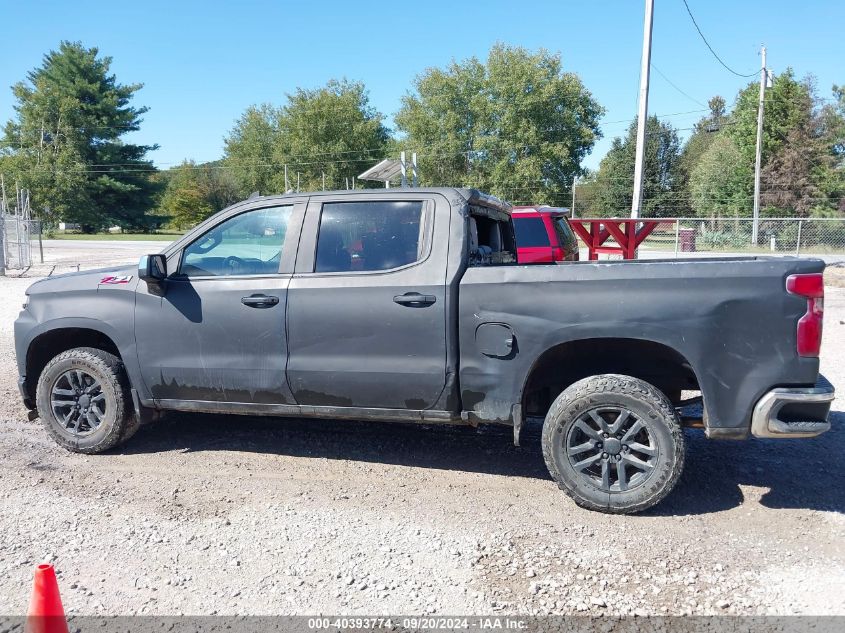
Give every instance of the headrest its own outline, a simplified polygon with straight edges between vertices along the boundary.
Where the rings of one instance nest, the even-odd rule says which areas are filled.
[[[470,253],[474,253],[478,251],[479,244],[478,229],[476,219],[470,216],[469,221],[469,247]]]

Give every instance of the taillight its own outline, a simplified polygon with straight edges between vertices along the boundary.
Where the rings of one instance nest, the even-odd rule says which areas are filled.
[[[824,290],[823,277],[821,273],[789,275],[786,280],[786,288],[789,293],[807,298],[807,311],[798,322],[797,331],[797,351],[800,356],[813,357],[819,356],[822,337],[823,309]]]

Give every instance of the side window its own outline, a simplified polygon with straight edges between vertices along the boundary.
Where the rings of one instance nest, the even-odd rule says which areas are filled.
[[[469,262],[470,266],[483,266],[509,264],[516,263],[516,244],[510,216],[480,208],[477,214],[471,206],[471,215],[468,219],[468,238]]]
[[[546,227],[542,218],[538,217],[514,217],[513,220],[517,244],[520,247],[549,247],[550,243]]]
[[[577,245],[577,239],[568,222],[565,218],[560,217],[553,219],[553,224],[560,246]]]
[[[421,236],[423,209],[423,201],[328,202],[322,206],[314,272],[367,271],[387,270],[414,263],[420,259],[422,242]]]
[[[293,205],[276,207],[257,209],[234,216],[215,226],[185,248],[178,273],[189,277],[270,274],[278,272],[288,223]]]

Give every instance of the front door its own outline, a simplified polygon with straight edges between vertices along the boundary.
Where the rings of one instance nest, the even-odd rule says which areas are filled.
[[[424,410],[435,406],[444,388],[446,369],[446,253],[432,247],[434,201],[397,193],[397,200],[385,201],[382,195],[372,201],[312,198],[308,208],[294,276],[288,288],[288,381],[299,405]],[[448,210],[442,221],[448,222]]]
[[[189,408],[192,401],[198,409],[208,408],[200,403],[291,404],[292,399],[285,375],[287,351],[285,316],[290,272],[280,272],[287,230],[294,206],[287,204],[268,207],[253,208],[227,217],[186,246],[178,259],[178,268],[163,283],[163,297],[139,288],[136,306],[136,336],[140,366],[145,383],[153,398],[165,405]]]

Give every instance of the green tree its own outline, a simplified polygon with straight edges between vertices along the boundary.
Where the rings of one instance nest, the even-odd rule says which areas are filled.
[[[161,199],[158,210],[161,215],[169,218],[169,224],[175,228],[181,229],[188,228],[198,223],[213,213],[214,209],[205,197],[195,163],[186,160],[179,166],[170,170],[167,187]]]
[[[761,204],[769,215],[826,215],[842,205],[843,181],[841,166],[841,150],[845,120],[836,105],[822,106],[812,76],[800,81],[796,80],[790,68],[785,73],[775,78],[772,88],[766,92],[763,136],[761,182]],[[753,167],[756,136],[757,88],[751,85],[740,93],[727,131],[734,139],[742,154],[744,164]],[[748,179],[744,184],[744,194],[750,198],[753,194],[753,179]]]
[[[827,199],[823,209],[817,205],[812,211],[812,215],[829,215],[840,216],[845,213],[845,86],[833,85],[832,90],[833,101],[820,108],[814,124],[811,128],[824,139],[817,161],[821,164],[816,181],[820,189]]]
[[[583,173],[581,162],[600,135],[598,121],[604,111],[574,73],[563,72],[561,58],[544,50],[532,53],[524,49],[497,44],[491,49],[485,64],[475,58],[453,63],[446,69],[429,69],[416,79],[413,94],[406,95],[395,119],[398,128],[405,136],[401,140],[402,146],[419,153],[422,184],[474,186],[517,203],[564,203],[570,196],[572,180]]]
[[[752,207],[751,200],[746,194],[746,186],[749,179],[753,179],[753,173],[732,136],[719,132],[690,173],[689,187],[692,207],[696,214],[702,217],[725,217],[750,216]]]
[[[200,164],[199,175],[204,197],[215,212],[223,209],[242,199],[233,175],[221,160]]]
[[[225,139],[225,154],[223,162],[232,175],[241,196],[245,197],[256,191],[265,194],[279,192],[274,183],[278,168],[274,164],[274,148],[278,141],[278,111],[269,104],[259,106],[250,106],[236,123],[233,129]]]
[[[167,172],[167,185],[158,207],[159,215],[169,218],[169,224],[175,228],[182,229],[194,226],[216,212],[238,201],[241,197],[231,172],[223,166],[220,161],[198,165],[193,161],[186,161]]]
[[[596,181],[597,172],[594,170],[585,169],[585,175],[577,180],[576,187],[575,204],[572,210],[574,217],[593,217],[598,215],[598,201],[599,196]],[[571,202],[566,206],[571,206]]]
[[[317,89],[298,89],[287,97],[287,102],[278,113],[279,136],[274,155],[275,163],[289,166],[289,187],[295,187],[298,173],[301,190],[322,190],[324,176],[327,188],[343,188],[346,182],[384,158],[390,133],[383,123],[384,116],[370,106],[364,83],[332,80],[325,86]],[[278,189],[284,189],[284,172],[276,174],[275,184]]]
[[[825,106],[822,115],[825,121],[826,128],[829,132],[833,147],[833,153],[836,158],[836,168],[841,169],[845,168],[845,86],[832,85],[833,103]]]
[[[833,213],[838,206],[845,210],[841,197],[845,191],[841,160],[845,144],[845,108],[840,102],[841,96],[834,85],[835,104],[822,106],[811,77],[798,82],[790,68],[776,78],[766,93],[762,148],[761,199],[764,215],[811,215]],[[696,213],[703,216],[750,215],[752,209],[759,86],[754,81],[738,93],[734,110],[725,118],[722,107],[715,108],[711,99],[711,113],[698,124],[682,154],[682,165],[687,191]]]
[[[133,230],[148,229],[152,220],[146,213],[154,204],[156,186],[149,176],[155,169],[145,155],[157,147],[124,143],[120,137],[140,128],[141,118],[148,108],[135,108],[129,104],[142,84],[121,85],[110,71],[112,57],[100,56],[98,48],[85,48],[82,44],[63,41],[57,50],[45,55],[41,66],[28,73],[27,79],[14,85],[12,89],[16,102],[14,118],[6,123],[3,136],[4,170],[9,168],[11,177],[30,189],[35,209],[50,208],[57,219],[80,223],[86,232],[114,225]]]
[[[764,103],[765,113],[763,131],[762,153],[764,162],[770,157],[774,156],[786,140],[788,133],[797,127],[807,124],[812,116],[813,104],[813,88],[809,81],[800,82],[795,77],[792,69],[788,68],[785,72],[775,77],[772,87],[767,89]],[[751,81],[738,95],[726,131],[734,140],[746,163],[753,164],[755,160],[759,91],[759,84]]]
[[[644,156],[642,217],[664,217],[680,215],[686,207],[685,203],[678,193],[681,182],[680,171],[680,143],[677,132],[671,124],[659,121],[654,115],[647,119]],[[624,139],[618,137],[614,139],[607,155],[602,159],[594,184],[594,213],[603,217],[624,216],[629,213],[632,203],[637,124],[635,119],[631,124]]]
[[[384,157],[389,139],[389,132],[382,122],[384,117],[369,105],[369,99],[363,83],[344,80],[330,80],[325,87],[314,89],[299,89],[288,95],[285,105],[278,108],[268,105],[249,108],[226,139],[224,164],[230,168],[242,196],[258,190],[263,193],[279,192],[296,187],[298,173],[300,190],[322,190],[324,176],[327,188],[343,188],[347,182]],[[285,164],[288,168],[288,183],[284,177]]]
[[[714,140],[717,134],[725,125],[728,121],[726,110],[726,103],[723,97],[716,95],[707,102],[711,111],[694,125],[692,133],[683,147],[679,162],[680,172],[683,182],[684,193],[688,193],[688,182],[690,174]]]

